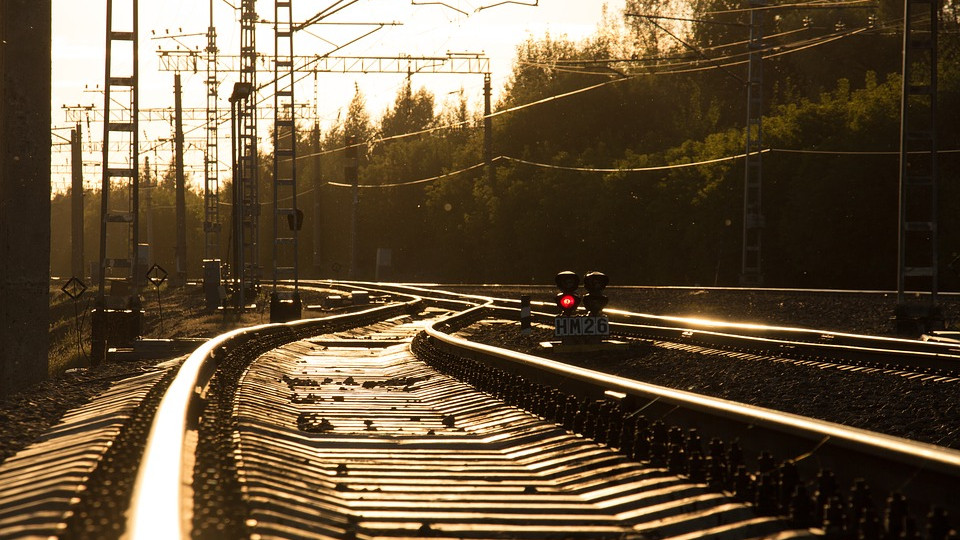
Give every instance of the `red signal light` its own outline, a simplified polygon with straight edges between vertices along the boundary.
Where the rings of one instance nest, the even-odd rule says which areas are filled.
[[[580,296],[574,293],[558,293],[555,298],[556,305],[560,308],[563,316],[573,316],[581,302]]]
[[[574,316],[577,308],[580,304],[581,298],[576,292],[580,282],[579,276],[575,273],[571,271],[565,271],[557,274],[555,280],[561,292],[556,295],[555,300],[556,304],[561,310],[561,315],[567,317]]]

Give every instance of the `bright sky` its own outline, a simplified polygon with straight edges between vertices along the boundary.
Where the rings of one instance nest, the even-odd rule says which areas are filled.
[[[596,32],[604,2],[600,0],[539,0],[537,7],[509,3],[477,11],[480,7],[498,4],[502,0],[358,0],[324,22],[398,22],[403,26],[388,26],[333,54],[347,56],[442,56],[449,52],[483,52],[490,57],[495,102],[509,75],[516,45],[530,36],[563,35],[579,40]],[[53,0],[53,126],[55,135],[70,138],[62,105],[91,105],[102,109],[104,72],[106,0]],[[205,48],[210,6],[206,0],[140,0],[140,109],[173,107],[173,73],[159,71],[157,49]],[[403,75],[369,74],[319,74],[315,93],[313,76],[306,77],[296,88],[297,103],[309,103],[317,108],[323,126],[329,126],[346,107],[357,84],[366,97],[368,112],[377,119],[392,102],[403,80]],[[482,107],[482,76],[414,74],[413,88],[426,87],[434,93],[438,104],[457,99],[462,87],[473,111]],[[323,54],[368,32],[372,27],[316,25],[295,37],[295,55]],[[239,14],[229,4],[239,5],[239,0],[214,0],[214,19],[221,54],[239,55]],[[183,107],[206,107],[204,63],[199,64],[199,73],[183,73]],[[64,189],[69,181],[69,152],[67,146],[57,146],[53,154],[54,190]],[[158,139],[172,137],[170,122],[153,122],[141,125],[141,152],[154,146]],[[294,0],[294,20],[303,21],[333,4],[334,0]],[[86,186],[100,185],[99,153],[84,152]],[[186,153],[186,167],[195,186],[202,180],[202,154],[195,149]],[[273,25],[258,25],[257,52],[273,55]],[[237,74],[221,73],[220,110],[229,109],[227,98]],[[202,146],[203,132],[196,123],[185,122],[187,145]],[[172,159],[172,145],[164,144],[151,153],[151,161],[160,160],[161,172]],[[84,143],[102,140],[102,124],[84,124]],[[260,17],[271,21],[274,16],[274,2],[259,0],[256,7]],[[229,142],[220,142],[221,176],[229,167]],[[119,15],[114,27],[118,30],[129,30],[128,16]],[[624,0],[610,0],[606,3],[615,11],[622,10]],[[268,138],[271,122],[261,122],[261,138]],[[130,5],[131,0],[114,0],[116,11]],[[268,74],[259,74],[258,83],[269,81]],[[229,126],[221,126],[221,138],[229,134]],[[170,34],[186,37],[153,39]]]

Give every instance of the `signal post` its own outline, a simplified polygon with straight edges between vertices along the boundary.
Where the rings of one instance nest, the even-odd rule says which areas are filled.
[[[541,346],[560,352],[599,352],[622,349],[628,345],[624,342],[608,340],[610,332],[609,319],[602,313],[609,300],[604,291],[609,282],[609,278],[601,272],[588,272],[582,280],[586,293],[582,298],[578,291],[581,281],[579,276],[571,271],[563,271],[556,275],[555,282],[560,291],[554,299],[561,312],[554,318],[554,335],[559,341],[542,342]],[[586,314],[577,314],[581,303],[586,310]]]

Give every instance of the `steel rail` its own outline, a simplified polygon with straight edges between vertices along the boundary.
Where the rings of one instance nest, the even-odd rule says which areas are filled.
[[[738,352],[750,352],[801,360],[831,361],[839,364],[859,366],[865,364],[880,368],[914,370],[922,373],[931,372],[954,376],[960,373],[960,352],[954,347],[929,348],[922,346],[931,342],[892,341],[888,338],[865,336],[849,334],[854,340],[832,344],[825,334],[821,343],[791,339],[789,334],[767,337],[702,329],[691,326],[666,326],[626,323],[612,319],[610,323],[611,335],[686,344]],[[533,312],[532,316],[544,323],[552,323],[553,315],[543,312]],[[736,330],[736,326],[726,326],[721,323],[714,326],[719,329]],[[893,348],[898,343],[903,349]],[[678,318],[681,323],[685,320]]]
[[[955,343],[923,341],[893,337],[864,335],[820,329],[775,326],[750,323],[741,323],[690,317],[648,314],[609,308],[603,311],[614,321],[637,324],[645,324],[654,327],[713,330],[738,335],[747,335],[796,340],[902,350],[913,350],[960,354],[960,345]],[[360,287],[371,286],[386,291],[414,294],[419,296],[438,295],[449,298],[476,299],[504,307],[519,306],[519,300],[493,296],[461,293],[439,289],[444,284],[420,284],[329,281],[328,283],[355,284]],[[555,304],[535,300],[532,305],[551,309]],[[804,290],[785,290],[793,292],[808,292]],[[830,291],[809,290],[809,292],[826,292]],[[848,294],[852,291],[836,291]],[[486,285],[491,288],[496,286]]]
[[[705,530],[721,522],[729,538],[810,536],[776,518],[763,516],[732,500],[654,468],[644,467],[535,415],[518,410],[510,399],[500,401],[429,367],[438,360],[419,333],[426,320],[439,317],[437,309],[409,319],[393,320],[340,335],[330,334],[281,347],[256,359],[242,375],[243,385],[222,407],[223,437],[234,454],[223,461],[236,462],[236,482],[226,479],[233,473],[205,476],[223,478],[223,489],[214,483],[204,500],[222,500],[237,512],[208,516],[195,526],[201,536],[260,536],[358,538],[393,536],[618,538],[652,532],[666,537]],[[213,495],[243,485],[242,501]],[[657,502],[683,498],[684,502],[657,509]],[[379,343],[376,353],[360,344],[368,339]],[[654,492],[668,484],[671,495]],[[519,388],[502,379],[504,390]]]
[[[506,303],[508,305],[515,301],[490,296],[466,294],[442,290],[423,284],[385,283],[381,282],[318,280],[312,280],[305,283],[324,284],[330,287],[338,287],[342,289],[348,287],[354,287],[384,293],[396,293],[414,295],[425,300],[438,301],[457,302],[463,305],[475,305],[493,303],[499,305]]]
[[[643,314],[614,309],[608,309],[604,311],[615,321],[630,324],[641,324],[653,327],[658,326],[720,332],[739,335],[803,342],[821,343],[878,349],[924,352],[948,355],[952,354],[960,356],[960,347],[956,343],[925,341],[883,336],[872,336],[824,330],[719,321],[696,318]],[[540,303],[545,306],[550,304]]]
[[[611,333],[620,336],[628,336],[713,347],[727,350],[756,352],[762,354],[773,354],[787,358],[829,360],[844,364],[868,363],[876,367],[896,367],[923,372],[933,371],[945,374],[956,374],[960,368],[960,353],[933,352],[908,348],[904,349],[885,348],[884,344],[871,342],[867,339],[859,340],[860,344],[820,343],[793,340],[786,337],[764,337],[686,328],[632,324],[610,321]]]
[[[647,314],[609,308],[603,311],[611,318],[611,322],[620,322],[646,325],[652,327],[710,330],[730,334],[763,337],[793,341],[822,343],[879,349],[888,349],[904,351],[923,351],[948,355],[953,354],[960,356],[960,344],[946,341],[924,341],[894,337],[880,336],[873,336],[828,330],[732,322],[692,317]],[[853,291],[810,289],[763,289],[763,291],[853,294],[869,294],[888,293],[891,291]],[[463,295],[469,297],[492,299],[497,306],[511,306],[519,304],[519,300],[477,295]],[[752,289],[707,287],[695,290],[720,290],[749,291]],[[554,308],[554,304],[547,302],[532,302],[532,305],[547,308]],[[665,289],[690,289],[686,287],[661,287]],[[463,294],[449,291],[443,291],[450,295]],[[494,288],[493,284],[482,287]],[[398,284],[396,289],[401,290],[402,286]],[[430,287],[443,287],[438,284]],[[426,287],[426,290],[437,290]],[[551,288],[544,286],[539,288]]]
[[[135,485],[127,527],[128,535],[131,539],[148,538],[180,538],[189,536],[189,528],[183,510],[182,488],[186,479],[182,470],[184,455],[185,438],[189,423],[188,414],[199,390],[205,386],[213,374],[214,352],[238,336],[276,326],[268,324],[227,332],[203,344],[184,362],[161,402],[151,426],[149,438]]]
[[[707,346],[739,351],[748,350],[777,354],[792,358],[830,359],[841,363],[866,362],[879,366],[894,365],[910,369],[955,374],[960,370],[960,347],[955,343],[914,340],[881,336],[871,336],[822,330],[719,321],[697,318],[643,314],[615,309],[607,309],[612,331],[620,335]],[[378,284],[385,290],[418,294],[442,294],[449,298],[466,298],[488,303],[492,306],[519,308],[519,300],[458,293],[405,284]],[[532,314],[547,323],[552,319],[552,315],[539,311]],[[537,307],[552,307],[548,302],[532,302]]]
[[[241,337],[285,329],[303,330],[325,323],[374,315],[395,310],[398,305],[411,306],[420,299],[413,298],[403,303],[377,307],[350,314],[282,323],[265,324],[233,330],[210,340],[196,349],[183,364],[160,403],[152,424],[135,484],[127,522],[127,537],[131,539],[174,538],[188,538],[191,527],[184,508],[192,508],[192,501],[186,495],[186,488],[190,483],[191,474],[182,470],[187,435],[196,420],[195,416],[204,398],[205,389],[215,373],[218,361],[226,350]]]
[[[744,447],[753,446],[752,451],[768,450],[792,460],[809,475],[822,467],[834,470],[839,480],[849,482],[860,476],[870,476],[871,486],[889,492],[898,491],[928,507],[942,506],[955,515],[960,512],[960,494],[954,487],[960,483],[960,452],[954,450],[823,421],[635,381],[582,368],[547,359],[467,341],[447,332],[463,322],[490,312],[488,307],[478,307],[427,326],[425,332],[440,349],[448,353],[483,361],[518,374],[542,373],[540,378],[566,392],[593,399],[623,395],[622,406],[627,410],[643,410],[647,417],[669,417],[670,421],[699,429],[705,440],[714,435],[726,439],[738,438]]]
[[[618,335],[713,347],[736,351],[747,350],[799,359],[829,360],[843,364],[857,365],[864,363],[878,367],[898,366],[906,369],[950,375],[960,373],[960,346],[954,343],[913,340],[880,336],[870,336],[821,330],[719,321],[698,318],[652,315],[607,308],[612,330]],[[382,291],[422,295],[451,300],[466,299],[499,307],[519,308],[519,300],[438,290],[439,285],[388,284],[363,282],[339,282],[361,287],[375,287]],[[540,320],[549,322],[552,315],[539,311],[532,314]],[[545,302],[532,302],[534,306],[549,307],[553,305]]]
[[[404,297],[417,299],[435,305],[457,309],[465,309],[481,305],[494,303],[497,299],[487,297],[449,293],[445,291],[435,291],[431,289],[411,286],[394,286],[388,283],[353,281],[316,280],[301,280],[299,286],[304,289],[316,291],[327,290],[335,290],[348,293],[354,290],[361,290],[376,294],[389,295],[400,295]],[[278,287],[292,290],[293,286],[291,281],[278,281]]]

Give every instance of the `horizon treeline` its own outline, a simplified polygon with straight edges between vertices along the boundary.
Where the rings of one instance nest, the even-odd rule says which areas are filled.
[[[306,215],[299,237],[300,278],[347,278],[350,266],[352,190],[344,184],[344,143],[350,135],[363,143],[360,149],[356,279],[415,281],[550,284],[557,270],[603,270],[614,284],[733,286],[739,283],[742,238],[744,159],[725,159],[745,152],[748,14],[740,3],[723,0],[629,0],[623,13],[607,12],[594,37],[578,42],[550,35],[529,38],[519,46],[509,81],[492,117],[492,155],[497,158],[492,172],[485,169],[482,105],[461,101],[439,107],[430,91],[404,84],[392,105],[374,121],[359,88],[340,123],[322,134],[312,126],[298,126],[298,206]],[[763,110],[763,260],[764,286],[890,290],[896,287],[902,26],[902,2],[883,0],[869,9],[779,9],[764,13]],[[938,148],[960,150],[960,1],[944,2],[939,41]],[[960,250],[960,152],[943,152],[939,159],[941,288],[956,289],[960,281],[948,268]],[[174,265],[174,181],[164,176],[151,192],[152,260],[170,270]],[[70,192],[53,196],[52,274],[70,274]],[[272,157],[260,157],[260,250],[264,281],[272,274]],[[200,278],[203,246],[203,196],[187,192],[188,276]],[[99,230],[99,192],[85,193],[85,259],[95,260]],[[221,260],[229,260],[230,184],[221,182]],[[377,252],[389,249],[390,267],[377,267]],[[141,242],[147,239],[147,220],[141,194]],[[676,21],[675,15],[719,24]]]

